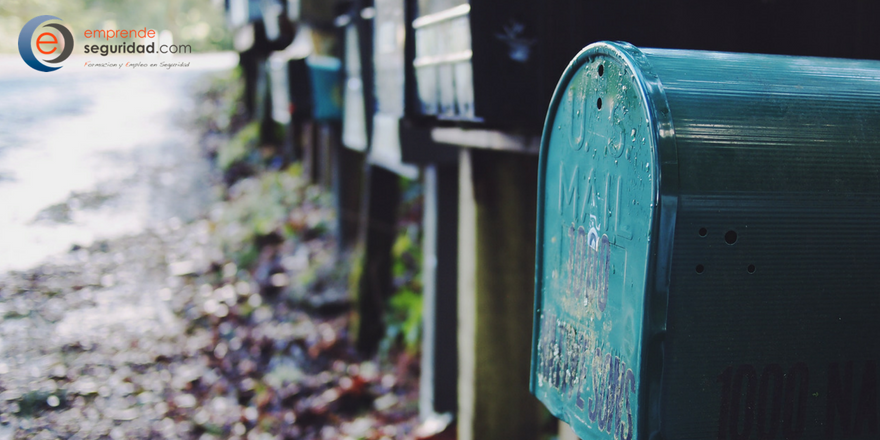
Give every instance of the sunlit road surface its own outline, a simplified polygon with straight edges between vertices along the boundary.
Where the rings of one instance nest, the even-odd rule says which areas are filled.
[[[196,104],[191,91],[206,74],[228,70],[235,66],[238,58],[233,52],[156,58],[83,56],[68,58],[61,70],[45,73],[32,70],[16,55],[0,55],[0,271],[28,269],[51,255],[69,251],[73,245],[87,245],[97,240],[141,231],[158,223],[185,221],[197,215],[208,200],[208,169],[199,147],[197,134],[188,123]],[[189,67],[155,68],[136,68],[88,67],[85,63],[190,62]]]

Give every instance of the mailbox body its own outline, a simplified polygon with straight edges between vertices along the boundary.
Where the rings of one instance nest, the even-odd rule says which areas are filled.
[[[555,80],[544,81],[542,75],[551,70],[558,72],[568,57],[559,47],[565,45],[560,40],[582,41],[583,32],[562,32],[560,27],[545,27],[542,20],[551,8],[565,9],[567,3],[552,1],[548,4],[526,0],[418,0],[418,16],[413,22],[415,42],[415,58],[413,62],[418,100],[417,114],[448,121],[464,121],[537,134],[551,90],[541,84]],[[516,106],[512,103],[511,96],[515,96]]]
[[[370,150],[367,159],[369,163],[380,166],[405,177],[413,179],[418,176],[418,167],[403,162],[399,132],[400,119],[405,115],[406,58],[405,47],[407,30],[405,1],[401,0],[374,0],[375,15],[373,22],[373,55],[375,110],[372,116],[372,128]]]
[[[287,123],[292,118],[298,120],[310,119],[322,122],[338,120],[342,118],[341,62],[337,58],[312,54],[304,57],[289,57],[279,53],[279,56],[270,58],[268,67],[272,89],[273,118],[280,123]]]
[[[541,147],[536,275],[536,295],[531,388],[535,395],[584,439],[753,439],[876,439],[880,435],[878,381],[880,350],[880,233],[875,226],[880,215],[880,62],[692,51],[638,49],[623,42],[588,45],[570,64],[559,83],[547,115]]]
[[[342,116],[342,111],[341,68],[342,64],[339,59],[333,57],[314,55],[314,54],[305,59],[308,67],[312,89],[314,119],[319,121],[340,120]]]

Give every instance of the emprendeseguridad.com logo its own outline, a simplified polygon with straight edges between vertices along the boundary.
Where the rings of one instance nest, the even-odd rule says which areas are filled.
[[[38,71],[50,72],[58,69],[62,66],[52,66],[43,63],[58,64],[65,60],[71,55],[74,45],[74,38],[69,29],[59,23],[45,23],[54,20],[61,21],[60,18],[48,15],[43,15],[34,18],[27,22],[20,33],[18,43],[20,53],[26,64]],[[153,39],[157,37],[156,30],[143,28],[137,29],[86,30],[82,35],[88,42],[83,48],[85,54],[98,54],[105,56],[112,54],[164,54],[193,53],[190,45],[161,44],[157,46],[155,41],[146,44],[136,41],[120,41],[128,39],[138,39],[142,40]],[[55,29],[61,36],[61,41],[53,32],[47,31],[40,34],[34,40],[34,35],[40,26]],[[39,60],[36,54],[51,55],[50,59]]]
[[[42,15],[29,20],[21,30],[18,41],[19,51],[25,63],[33,69],[43,72],[50,72],[61,68],[61,66],[54,67],[43,63],[37,59],[34,49],[44,55],[54,55],[49,59],[44,59],[44,63],[58,64],[64,61],[71,55],[74,45],[73,35],[67,28],[58,23],[43,24],[51,20],[61,21],[60,18],[48,15]],[[40,34],[32,45],[33,37],[36,31],[42,25],[43,29],[47,27],[55,30],[62,35],[62,43],[58,39],[54,33],[48,31]]]

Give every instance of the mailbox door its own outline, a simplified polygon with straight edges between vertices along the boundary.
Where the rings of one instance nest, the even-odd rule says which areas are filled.
[[[374,19],[374,46],[375,92],[377,104],[377,112],[398,117],[402,117],[404,113],[404,88],[405,66],[404,41],[405,35],[404,4],[403,0],[375,0],[376,15]]]
[[[549,110],[542,139],[537,244],[535,339],[533,343],[532,391],[553,414],[569,423],[582,439],[641,439],[642,373],[646,302],[652,268],[652,238],[655,228],[658,171],[656,165],[658,136],[654,112],[642,75],[633,60],[611,46],[590,46],[579,54],[561,78]]]
[[[343,121],[342,140],[344,145],[351,149],[359,151],[366,151],[368,145],[367,138],[365,94],[362,72],[360,46],[357,25],[353,23],[347,26],[345,32],[345,72],[346,76],[343,103]]]
[[[290,96],[288,88],[288,81],[287,60],[275,53],[268,60],[270,83],[272,113],[272,117],[274,121],[280,124],[286,124],[290,122]]]

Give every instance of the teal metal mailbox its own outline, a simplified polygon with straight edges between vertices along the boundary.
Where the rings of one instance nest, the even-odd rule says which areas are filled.
[[[880,439],[878,373],[880,352],[880,62],[638,48],[625,43],[600,42],[587,47],[570,63],[557,87],[547,115],[541,147],[537,243],[536,288],[531,391],[584,439],[809,440],[813,439]]]

